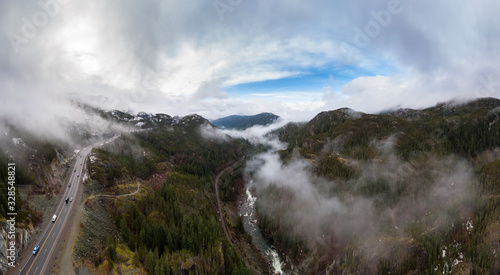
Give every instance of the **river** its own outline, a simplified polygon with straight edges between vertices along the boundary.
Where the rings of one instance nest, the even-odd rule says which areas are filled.
[[[277,251],[270,246],[262,234],[257,222],[257,216],[255,212],[255,203],[257,198],[252,195],[247,184],[246,191],[246,196],[242,200],[239,209],[239,213],[243,218],[244,228],[247,233],[252,237],[252,242],[255,247],[262,253],[271,264],[273,269],[273,272],[277,274],[288,274],[284,268],[284,263]]]

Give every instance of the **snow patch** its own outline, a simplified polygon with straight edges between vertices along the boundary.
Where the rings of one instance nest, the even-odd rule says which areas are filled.
[[[13,142],[16,146],[20,144],[22,141],[22,139],[20,138],[12,138]]]
[[[84,173],[82,180],[84,183],[88,178],[88,177],[87,173]]]
[[[442,274],[448,274],[449,272],[449,266],[447,262],[445,262],[444,265],[443,269]]]
[[[459,252],[459,256],[458,259],[455,259],[452,264],[452,267],[457,265],[462,262],[463,262],[463,257],[464,257],[462,252]]]
[[[470,234],[471,234],[474,227],[471,219],[470,217],[466,223],[466,228],[469,233]]]

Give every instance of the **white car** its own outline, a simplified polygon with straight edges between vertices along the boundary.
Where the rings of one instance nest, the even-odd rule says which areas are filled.
[[[52,222],[55,222],[57,217],[56,215],[53,215],[52,220]]]

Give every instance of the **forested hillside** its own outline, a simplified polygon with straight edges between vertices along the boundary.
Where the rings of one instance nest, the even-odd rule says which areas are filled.
[[[500,248],[500,217],[498,191],[500,180],[500,99],[486,98],[463,104],[446,102],[424,110],[402,109],[381,114],[366,114],[344,109],[320,113],[307,124],[290,124],[274,132],[281,140],[288,143],[288,148],[279,153],[284,164],[278,174],[286,171],[291,175],[282,182],[278,179],[257,191],[258,197],[257,205],[261,218],[261,225],[273,244],[292,258],[303,272],[316,274],[324,270],[333,273],[393,274],[424,273],[496,274],[500,272],[500,261],[496,253]],[[295,179],[304,175],[309,178],[298,191],[294,186]]]
[[[221,128],[240,130],[243,130],[252,127],[256,125],[265,126],[273,123],[280,118],[280,117],[271,113],[261,113],[256,115],[250,116],[244,116],[234,115],[221,118],[212,121],[213,124]]]
[[[223,235],[216,213],[216,205],[213,181],[214,175],[222,169],[240,159],[250,148],[249,144],[242,140],[233,140],[222,142],[203,138],[200,133],[200,127],[209,123],[197,115],[186,117],[170,127],[163,127],[124,135],[113,144],[94,152],[94,161],[90,163],[91,179],[90,185],[92,189],[101,194],[122,194],[127,186],[135,186],[130,182],[139,181],[140,192],[132,196],[103,200],[89,197],[86,203],[89,216],[100,208],[89,205],[96,204],[102,205],[113,224],[115,240],[102,239],[102,246],[107,248],[105,254],[87,252],[82,249],[77,251],[78,256],[90,258],[102,270],[125,270],[124,259],[117,256],[121,245],[125,245],[132,255],[134,268],[142,268],[149,274],[245,274],[251,274],[240,257]]]
[[[99,112],[101,117],[123,126],[135,125],[134,131],[126,130],[113,142],[93,151],[87,163],[90,178],[85,183],[84,216],[73,256],[75,262],[93,265],[101,273],[196,274],[251,274],[248,258],[241,258],[240,249],[253,241],[249,235],[245,235],[242,218],[233,212],[227,219],[239,243],[233,247],[222,231],[218,213],[214,185],[215,175],[239,161],[232,176],[223,174],[219,189],[222,201],[236,205],[247,178],[254,182],[251,189],[256,198],[257,222],[268,241],[290,262],[297,274],[340,273],[382,274],[435,273],[495,274],[500,272],[500,262],[497,256],[500,246],[500,217],[498,192],[500,187],[500,100],[488,98],[466,103],[444,103],[422,110],[401,109],[377,114],[365,114],[345,108],[321,113],[307,123],[286,125],[265,137],[268,141],[275,137],[285,144],[277,153],[267,150],[274,147],[251,144],[247,140],[231,138],[198,115],[175,118],[162,114],[139,113],[137,117],[117,111]],[[46,182],[50,175],[46,172],[49,166],[63,165],[64,156],[71,156],[70,146],[63,143],[57,145],[14,129],[9,136],[16,145],[12,151],[0,152],[0,188],[6,188],[7,164],[16,155],[18,184]],[[18,219],[25,226],[41,222],[41,214],[22,201],[18,194]],[[0,198],[0,215],[5,218],[7,202]],[[40,190],[57,193],[53,186],[39,186]]]

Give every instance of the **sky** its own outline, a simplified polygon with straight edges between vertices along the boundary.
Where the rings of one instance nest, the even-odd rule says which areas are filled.
[[[236,114],[243,115],[272,112],[290,121],[307,121],[321,111],[347,107],[360,111],[372,113],[393,108],[419,108],[432,106],[441,101],[472,99],[480,97],[499,97],[500,65],[500,26],[497,17],[500,12],[500,2],[491,0],[463,1],[398,0],[346,1],[213,0],[182,1],[164,0],[90,0],[86,1],[64,0],[1,0],[0,8],[0,115],[16,123],[54,127],[50,122],[62,117],[78,117],[69,101],[77,100],[108,109],[176,115],[199,114],[210,119]]]

